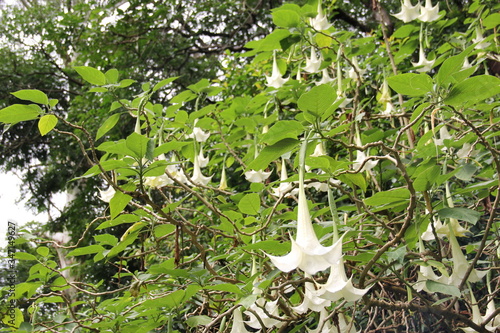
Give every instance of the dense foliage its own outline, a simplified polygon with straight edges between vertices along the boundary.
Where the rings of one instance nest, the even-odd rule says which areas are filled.
[[[54,170],[65,174],[80,155],[83,172],[72,175],[72,184],[89,188],[79,205],[74,217],[78,224],[61,222],[48,233],[27,230],[19,237],[17,259],[29,266],[26,280],[18,284],[14,297],[20,305],[13,325],[6,315],[2,321],[14,331],[175,332],[371,332],[394,331],[423,332],[463,331],[492,332],[500,325],[500,312],[495,305],[499,287],[499,195],[500,153],[498,145],[500,79],[494,75],[498,60],[499,4],[477,0],[468,4],[428,1],[418,6],[405,0],[393,11],[374,0],[366,7],[379,21],[356,18],[343,4],[323,3],[285,4],[271,11],[274,30],[264,37],[234,48],[241,31],[228,28],[227,44],[219,46],[230,51],[215,57],[219,68],[192,56],[182,67],[200,74],[193,82],[175,72],[159,73],[145,67],[126,66],[131,50],[116,55],[117,62],[101,63],[96,51],[115,41],[116,36],[83,37],[92,41],[82,63],[63,67],[82,90],[77,97],[68,99],[30,85],[11,93],[19,100],[0,110],[0,121],[6,125],[4,135],[20,129],[45,141],[46,153],[76,146],[74,151],[50,157],[60,165]],[[141,20],[140,11],[129,17],[121,12],[115,29],[134,29]],[[184,48],[201,47],[196,39],[186,38]],[[155,15],[171,15],[144,5]],[[149,29],[156,41],[162,29]],[[176,19],[185,21],[189,10]],[[212,19],[201,14],[199,21]],[[131,38],[134,32],[120,32]]]

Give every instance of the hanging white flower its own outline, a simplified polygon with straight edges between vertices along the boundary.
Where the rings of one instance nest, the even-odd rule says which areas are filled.
[[[423,73],[427,72],[431,70],[434,63],[435,63],[435,59],[433,60],[427,60],[423,49],[420,45],[419,52],[419,59],[417,63],[412,62],[412,65],[418,69],[415,69],[419,72]]]
[[[288,197],[295,194],[299,190],[293,190],[292,191],[293,187],[292,183],[285,181],[288,179],[288,175],[286,169],[286,165],[285,160],[286,159],[282,158],[282,162],[280,178],[281,183],[279,184],[277,188],[272,188],[273,194],[278,197],[279,197],[283,196]]]
[[[487,310],[486,311],[485,316],[482,316],[476,299],[471,289],[470,291],[471,300],[472,316],[472,321],[476,324],[481,326],[486,319],[493,313],[496,311],[493,299],[491,299],[487,306]],[[486,325],[485,324],[485,329],[491,332],[496,332],[496,330],[500,325],[500,319],[498,315]],[[461,328],[464,332],[469,333],[473,333],[478,331],[470,327],[464,327],[466,328]]]
[[[297,306],[291,308],[297,313],[301,314],[305,313],[310,310],[317,312],[321,311],[331,304],[331,301],[319,297],[318,291],[315,286],[313,282],[305,282],[304,290],[304,297],[302,303]]]
[[[212,176],[208,177],[204,176],[201,171],[197,155],[195,155],[194,160],[193,172],[193,176],[191,177],[192,183],[195,186],[199,184],[206,186],[211,180]]]
[[[446,126],[442,126],[439,131],[440,139],[434,139],[435,144],[436,146],[440,146],[444,145],[444,140],[448,140],[453,138],[447,129],[447,127]]]
[[[411,21],[416,19],[421,15],[420,10],[421,5],[418,1],[417,5],[413,6],[410,0],[404,0],[401,4],[401,10],[399,13],[392,15],[405,23],[411,22]]]
[[[289,272],[297,268],[299,268],[308,274],[312,275],[327,268],[331,265],[337,263],[340,258],[336,249],[342,246],[341,240],[326,248],[320,243],[314,231],[306,199],[304,183],[304,169],[302,166],[299,175],[298,213],[297,223],[296,240],[291,239],[292,246],[289,254],[280,257],[269,255],[268,256],[276,267],[284,272]]]
[[[452,253],[453,269],[451,276],[448,280],[447,284],[456,286],[458,287],[462,281],[468,268],[469,264],[461,249],[455,236],[450,225],[450,231],[449,240],[451,244]],[[479,281],[486,275],[487,271],[480,271],[473,269],[467,279],[468,282],[474,283]]]
[[[437,5],[433,7],[432,5],[432,1],[430,0],[426,0],[425,6],[420,8],[420,14],[418,17],[419,20],[423,22],[430,22],[438,20],[440,16],[439,13],[439,3],[437,3]]]
[[[475,49],[484,49],[488,47],[492,43],[486,42],[484,42],[485,38],[484,38],[481,30],[479,26],[476,26],[476,30],[475,28],[476,34],[476,38],[475,38],[471,41],[475,44],[477,44],[475,47]]]
[[[159,188],[169,185],[173,184],[173,180],[171,179],[166,175],[161,175],[159,176],[145,177],[144,185],[152,187]]]
[[[255,183],[261,183],[265,181],[271,174],[271,172],[265,172],[262,170],[254,171],[256,170],[251,170],[246,172],[245,173],[245,177],[247,181]]]
[[[267,83],[266,85],[277,89],[283,86],[285,82],[287,82],[289,78],[283,78],[281,74],[278,66],[276,60],[276,56],[274,53],[273,57],[273,61],[272,72],[271,76],[266,76]]]
[[[343,298],[347,301],[352,302],[359,300],[370,288],[361,289],[353,287],[352,281],[352,277],[348,279],[345,272],[344,262],[342,256],[342,242],[343,236],[336,242],[340,242],[340,246],[335,249],[334,257],[339,257],[338,262],[331,265],[329,278],[325,284],[320,286],[318,293],[319,297],[332,301],[336,301]]]
[[[366,154],[362,151],[357,151],[356,154],[356,159],[353,164],[353,168],[354,170],[358,170],[367,158]],[[377,165],[378,161],[379,160],[368,160],[363,166],[360,171],[361,172],[368,171],[372,169]]]
[[[326,68],[322,70],[322,77],[320,81],[315,82],[315,85],[327,84],[335,80],[334,78],[330,77],[329,73],[328,72],[328,68]]]
[[[309,73],[314,73],[318,72],[322,62],[321,57],[319,59],[317,56],[314,47],[310,47],[310,57],[309,59],[306,55],[306,64],[303,70]]]
[[[203,131],[202,129],[198,127],[194,127],[193,130],[193,132],[186,137],[189,138],[193,138],[198,142],[206,142],[209,137],[210,137],[210,133],[208,132]]]
[[[257,300],[248,308],[257,314],[256,315],[249,311],[243,312],[251,318],[245,322],[247,325],[255,329],[269,328],[282,326],[282,322],[276,319],[269,317],[266,312],[275,317],[279,316],[277,300],[273,301],[268,301],[262,297],[257,299]],[[258,321],[257,316],[261,319]],[[263,323],[264,327],[262,327],[261,322]]]
[[[207,166],[209,162],[209,157],[204,157],[203,153],[203,149],[204,148],[200,147],[200,151],[198,155],[198,161],[200,168],[203,168]]]
[[[353,66],[349,69],[348,73],[348,77],[354,80],[358,80],[363,76],[366,71],[366,69],[361,69],[357,60],[357,57],[353,57],[351,61]]]
[[[99,190],[100,196],[99,198],[103,201],[109,203],[110,201],[114,196],[116,191],[115,190],[112,186],[109,186],[107,190]]]
[[[223,167],[221,175],[221,178],[219,188],[220,190],[224,190],[228,188],[227,181],[226,172],[224,167]]]
[[[239,307],[233,311],[233,321],[232,328],[230,332],[231,333],[248,333],[250,332],[246,329],[242,316],[242,312],[241,307]]]
[[[304,180],[307,138],[302,145],[300,152],[299,183],[298,203],[297,212],[297,222],[296,239],[291,238],[291,251],[287,255],[278,257],[270,255],[268,256],[276,267],[283,272],[289,272],[297,268],[299,268],[308,274],[312,275],[327,268],[331,265],[337,263],[340,258],[337,254],[336,248],[343,245],[339,240],[332,245],[327,247],[322,246],[315,233],[312,223],[305,192]]]
[[[312,27],[316,30],[321,31],[329,29],[332,25],[329,23],[327,18],[324,14],[321,5],[322,0],[318,0],[318,8],[317,12],[318,12],[315,18],[310,18],[310,23]]]

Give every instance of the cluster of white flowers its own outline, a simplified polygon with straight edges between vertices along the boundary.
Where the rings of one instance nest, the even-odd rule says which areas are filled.
[[[415,6],[412,5],[411,0],[403,0],[401,4],[401,12],[393,15],[394,16],[405,23],[411,22],[416,19],[422,22],[430,22],[438,20],[440,18],[439,11],[439,4],[432,6],[432,0],[426,0],[425,6],[421,6],[420,2],[419,0]]]

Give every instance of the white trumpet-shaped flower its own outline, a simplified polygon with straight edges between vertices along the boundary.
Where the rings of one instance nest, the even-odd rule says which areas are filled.
[[[384,79],[381,89],[381,93],[378,102],[383,105],[381,106],[385,109],[381,112],[384,115],[389,115],[393,114],[395,110],[393,105],[391,101],[392,97],[390,93],[390,89],[389,87],[386,79]]]
[[[326,16],[323,12],[321,4],[323,2],[320,0],[318,2],[318,8],[316,17],[312,18],[310,18],[310,23],[312,27],[316,30],[320,31],[329,29],[332,25],[328,22],[328,20]]]
[[[433,65],[434,65],[435,59],[433,60],[428,60],[425,55],[423,48],[420,45],[419,52],[419,59],[417,63],[413,62],[412,63],[413,66],[417,68],[417,71],[422,73],[427,72],[431,70]]]
[[[221,178],[219,188],[220,190],[224,190],[228,188],[227,182],[227,178],[225,168],[223,167],[221,175]]]
[[[276,56],[274,53],[273,57],[273,61],[272,72],[271,76],[266,76],[267,83],[266,85],[277,89],[283,86],[285,82],[287,82],[289,78],[283,78],[281,74],[278,66],[276,60]]]
[[[100,196],[99,198],[103,201],[109,203],[114,196],[116,191],[115,190],[112,186],[108,186],[110,187],[106,190],[99,190]]]
[[[204,148],[200,147],[200,151],[198,155],[198,161],[200,168],[203,168],[207,166],[209,161],[209,157],[204,157],[203,153],[203,149]]]
[[[361,172],[368,171],[372,169],[377,165],[378,161],[379,160],[368,160],[364,165],[363,164],[363,163],[367,158],[366,154],[362,151],[357,151],[356,154],[356,159],[353,164],[353,168],[354,170],[358,170],[361,166],[362,164],[363,166],[359,172]]]
[[[359,300],[370,288],[361,289],[353,287],[352,281],[352,277],[348,279],[345,272],[344,262],[342,256],[342,242],[343,236],[336,242],[340,242],[340,246],[335,249],[334,257],[339,257],[338,262],[331,265],[329,278],[325,284],[320,286],[318,293],[319,297],[332,301],[336,301],[343,298],[347,301],[352,302]]]
[[[421,15],[420,10],[421,5],[418,1],[417,5],[413,6],[410,0],[404,0],[401,4],[401,12],[392,15],[405,23],[406,23],[410,22],[416,19]]]
[[[245,177],[247,181],[254,183],[261,183],[265,181],[271,174],[271,172],[266,172],[262,170],[254,171],[256,170],[251,170],[246,172],[245,173]]]
[[[296,194],[297,190],[293,190],[292,191],[293,187],[292,183],[285,181],[288,179],[288,175],[286,169],[286,165],[285,160],[283,157],[282,162],[280,178],[281,183],[279,184],[277,188],[272,188],[273,194],[278,197],[280,197],[284,195],[286,197]]]
[[[291,238],[291,253],[280,257],[269,255],[268,256],[276,267],[283,272],[289,272],[297,268],[299,268],[308,274],[312,275],[327,268],[331,265],[336,264],[340,258],[336,249],[343,244],[339,241],[328,247],[324,247],[319,241],[315,233],[312,223],[306,197],[304,184],[305,162],[305,152],[306,144],[304,141],[301,151],[301,164],[299,172],[298,214],[297,221],[296,239]]]
[[[331,82],[335,80],[334,78],[330,77],[329,73],[328,72],[328,68],[326,68],[322,70],[322,77],[320,81],[315,82],[315,86],[316,85],[326,84]]]
[[[326,154],[325,150],[322,143],[323,142],[319,142],[315,147],[314,153],[309,156],[315,157],[324,156],[326,155]]]
[[[472,316],[472,321],[476,324],[481,326],[486,319],[493,313],[496,311],[494,301],[493,303],[493,298],[488,302],[486,311],[485,316],[482,316],[476,299],[471,289],[470,291],[471,300]],[[498,315],[486,325],[485,324],[485,329],[491,332],[495,332],[498,327],[500,327],[500,319]],[[464,328],[460,328],[465,332],[470,333],[477,332],[475,329],[468,327]]]
[[[175,179],[181,183],[187,183],[187,178],[183,170],[179,168],[176,164],[171,164],[166,167],[166,172],[168,172],[173,179]]]
[[[275,317],[279,316],[278,310],[277,300],[273,301],[268,301],[261,297],[256,300],[253,304],[248,307],[254,312],[248,311],[244,312],[250,317],[249,321],[244,322],[249,326],[255,329],[270,328],[275,327],[279,327],[284,323],[267,315],[266,312]],[[262,328],[261,321],[264,326]],[[258,320],[257,315],[259,318]]]
[[[366,71],[366,69],[361,69],[359,66],[359,64],[356,57],[353,57],[351,61],[353,66],[349,69],[348,73],[348,77],[354,80],[358,80],[363,76]]]
[[[322,311],[323,309],[331,304],[331,301],[323,298],[319,297],[317,288],[315,287],[314,283],[310,282],[305,282],[304,290],[304,297],[302,303],[297,306],[291,308],[297,313],[301,314],[305,313],[310,310],[317,312]]]
[[[439,13],[439,3],[437,3],[437,5],[433,7],[432,5],[432,1],[430,0],[426,0],[425,6],[421,6],[420,10],[420,14],[418,17],[419,20],[423,22],[430,22],[438,20],[440,16]]]
[[[319,59],[317,56],[314,47],[311,47],[310,52],[310,58],[309,59],[306,55],[306,64],[303,70],[309,73],[314,73],[318,72],[322,62],[321,57]]]
[[[233,321],[232,328],[230,332],[231,333],[248,333],[250,332],[246,329],[242,316],[242,312],[241,307],[239,307],[233,311]]]
[[[475,49],[484,49],[488,47],[491,43],[486,42],[484,41],[485,39],[479,26],[476,26],[475,32],[476,30],[476,37],[471,41],[476,44]]]
[[[165,175],[147,177],[145,178],[144,185],[152,187],[159,188],[169,185],[173,184],[173,180],[168,177],[168,176],[164,174]]]
[[[200,166],[197,155],[194,156],[193,176],[191,177],[192,183],[195,186],[199,184],[206,186],[211,180],[213,176],[207,177],[203,175],[201,171]]]
[[[453,269],[452,273],[448,280],[447,284],[450,285],[459,286],[464,278],[465,274],[468,269],[469,264],[461,249],[459,244],[450,226],[449,225],[450,231],[449,240],[451,244],[452,253]],[[486,275],[487,271],[479,271],[473,268],[470,274],[467,279],[468,282],[474,283],[479,281]]]

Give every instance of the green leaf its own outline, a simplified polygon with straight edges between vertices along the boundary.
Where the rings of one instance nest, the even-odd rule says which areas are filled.
[[[290,250],[290,243],[283,243],[278,241],[272,240],[265,240],[267,241],[262,241],[255,243],[250,244],[242,247],[242,249],[249,250],[259,250],[275,255],[282,255],[288,253]]]
[[[76,71],[82,78],[83,79],[89,83],[98,86],[102,86],[106,84],[106,75],[104,75],[104,73],[97,69],[92,67],[84,66],[76,66],[78,67],[73,67]]]
[[[41,117],[38,123],[38,128],[42,136],[46,135],[48,133],[56,126],[58,122],[58,118],[55,115],[49,114]]]
[[[301,95],[298,101],[298,108],[306,113],[311,113],[314,118],[318,118],[322,117],[325,112],[333,105],[337,98],[336,90],[330,85],[322,84],[324,85],[315,86],[309,91]]]
[[[115,114],[114,114],[107,118],[104,122],[99,128],[96,135],[96,140],[100,139],[103,135],[104,135],[115,126],[118,121],[120,117],[119,113]]]
[[[15,104],[0,110],[0,122],[4,123],[13,124],[24,121],[32,120],[37,119],[42,112],[41,108],[37,105],[31,104],[32,105]]]
[[[282,48],[280,41],[291,35],[290,31],[287,29],[275,29],[272,33],[268,35],[263,39],[256,41],[251,41],[245,44],[245,48],[255,49],[256,52],[271,51]],[[254,52],[246,52],[250,55],[256,54]]]
[[[49,100],[47,96],[44,92],[37,90],[31,89],[28,89],[24,90],[20,90],[11,94],[20,99],[29,101],[40,104],[47,105],[49,104]]]
[[[204,287],[203,289],[207,290],[211,290],[224,291],[236,294],[242,294],[242,293],[241,289],[237,286],[233,284],[227,283],[221,283],[223,284],[209,285]]]
[[[119,86],[120,88],[124,88],[128,87],[137,81],[130,79],[125,79],[120,81]]]
[[[37,248],[36,251],[39,254],[43,257],[48,257],[48,256],[50,252],[49,248],[48,248],[45,246],[41,246]]]
[[[106,228],[126,223],[134,223],[140,220],[141,219],[138,215],[130,214],[122,214],[117,217],[111,220],[101,223],[96,229],[96,230],[100,230]]]
[[[152,91],[155,92],[160,89],[177,79],[179,77],[172,77],[163,80],[159,82],[154,86]]]
[[[146,137],[137,133],[134,132],[126,138],[126,145],[128,149],[133,152],[133,157],[134,157],[140,160],[141,159],[146,155],[149,139]]]
[[[372,196],[364,200],[366,205],[373,206],[378,206],[395,203],[396,202],[404,202],[409,200],[410,196],[410,191],[406,188],[397,188],[386,191],[378,192]]]
[[[266,146],[261,152],[255,160],[248,164],[247,170],[253,169],[254,170],[263,170],[273,161],[277,159],[282,155],[294,149],[301,142],[294,139],[289,138],[285,138],[270,146]]]
[[[252,215],[257,215],[260,209],[260,196],[256,193],[250,193],[248,194],[247,194],[242,198],[238,204],[239,211],[245,214]]]
[[[429,291],[433,292],[437,292],[458,297],[462,296],[461,295],[460,291],[456,286],[452,285],[443,284],[432,280],[427,280],[426,283],[426,287]]]
[[[300,23],[300,17],[297,12],[296,12],[292,10],[280,10],[278,9],[273,11],[272,15],[273,21],[274,24],[280,27],[284,27],[288,28],[293,27],[297,27]]]
[[[159,238],[171,233],[175,231],[176,227],[174,225],[170,224],[161,224],[163,225],[159,225],[155,226],[154,230],[154,234],[156,238]]]
[[[367,189],[367,184],[364,176],[363,175],[358,173],[359,174],[345,174],[339,175],[338,179],[343,182],[350,186],[353,190],[356,186],[363,190],[364,193]]]
[[[500,23],[500,13],[497,12],[487,16],[482,22],[483,26],[484,24],[485,29],[492,29],[499,25]]]
[[[100,245],[92,245],[84,247],[78,248],[68,253],[67,256],[79,256],[97,253],[105,250],[105,248]]]
[[[293,120],[281,120],[283,121],[276,122],[262,138],[262,142],[267,144],[272,145],[283,139],[288,138],[297,139],[298,135],[302,134],[304,128],[300,122]]]
[[[436,182],[441,173],[441,168],[437,165],[433,165],[431,166],[419,173],[415,179],[413,184],[416,191],[426,191],[430,189]]]
[[[448,58],[442,63],[436,76],[436,83],[441,86],[444,86],[450,83],[456,83],[460,81],[456,79],[461,76],[456,74],[463,71],[463,65],[466,57],[472,50],[473,46],[470,47],[459,54]]]
[[[104,73],[103,73],[99,70],[92,67],[84,66],[76,66],[78,67],[74,67],[74,68],[81,77],[86,81],[94,85],[105,85],[106,83],[106,77]]]
[[[14,256],[15,259],[20,260],[37,260],[37,258],[33,255],[28,253],[22,252],[16,252]]]
[[[213,319],[205,315],[198,315],[196,316],[192,316],[187,319],[186,322],[189,327],[196,327],[202,325],[207,325],[211,323]]]
[[[467,208],[457,207],[448,207],[440,209],[437,213],[440,218],[453,218],[459,220],[465,221],[474,224],[480,219],[481,213]]]
[[[445,98],[444,103],[455,107],[462,106],[469,106],[485,100],[486,99],[494,96],[500,93],[500,79],[490,75],[479,75],[467,79],[459,83],[450,91],[449,95]]]
[[[106,71],[105,75],[107,83],[111,84],[115,84],[118,82],[119,74],[118,70],[113,68],[114,69],[108,69],[110,70]]]
[[[469,181],[472,180],[474,174],[478,169],[476,165],[472,163],[465,163],[460,167],[458,171],[455,175],[457,178],[465,181]]]
[[[389,85],[392,89],[398,93],[405,95],[412,96],[420,96],[428,93],[432,91],[433,87],[433,80],[426,74],[422,74],[407,73],[389,77],[387,80]]]
[[[184,290],[177,290],[163,297],[152,299],[145,300],[142,306],[147,309],[152,308],[163,307],[169,309],[177,307],[181,305],[185,294]]]
[[[128,195],[121,192],[117,191],[111,200],[109,204],[111,213],[111,218],[114,218],[120,214],[130,201],[131,201],[132,197]]]
[[[118,243],[118,238],[112,235],[108,234],[104,234],[100,235],[96,235],[92,237],[96,240],[95,241],[103,245],[107,245],[114,246]]]

